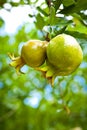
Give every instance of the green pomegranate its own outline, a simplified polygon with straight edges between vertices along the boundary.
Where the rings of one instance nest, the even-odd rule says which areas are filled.
[[[35,40],[31,40],[27,42],[23,45],[23,46],[21,50],[21,55],[20,56],[15,58],[14,55],[9,55],[12,60],[13,61],[9,64],[12,66],[16,68],[17,72],[19,72],[22,66],[24,66],[26,64],[29,66],[34,68],[37,67],[41,66],[45,61],[46,56],[46,52],[47,42],[45,41]]]
[[[24,45],[22,48],[21,52],[21,56],[23,60],[24,60],[26,64],[32,67],[36,67],[40,66],[44,63],[46,56],[46,48],[47,42],[45,41],[35,40],[31,40],[29,41],[25,44]]]
[[[47,50],[47,56],[49,63],[50,63],[57,68],[57,73],[60,75],[67,75],[73,72],[80,64],[82,60],[83,56],[82,50],[80,46],[74,37],[73,37],[69,35],[63,34],[61,34],[52,39],[48,45]]]
[[[49,79],[53,83],[55,77],[58,76],[65,76],[70,74],[76,70],[76,69],[80,64],[83,58],[83,55],[82,50],[79,44],[74,37],[71,36],[66,34],[61,34],[57,36],[52,39],[51,40],[48,45],[47,48],[47,54],[46,65],[42,68],[40,69],[45,73],[45,77]]]

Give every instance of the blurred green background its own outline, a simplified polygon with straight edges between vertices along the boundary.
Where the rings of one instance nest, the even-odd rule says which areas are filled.
[[[17,129],[18,130],[87,130],[87,9],[87,1],[75,0],[42,0],[44,1],[36,0],[0,0],[0,130],[13,130]],[[30,39],[49,40],[54,37],[61,33],[66,33],[71,35],[75,37],[78,41],[83,51],[84,56],[83,61],[79,67],[72,75],[66,76],[60,76],[56,78],[54,83],[54,87],[51,86],[44,77],[42,77],[41,73],[28,66],[24,66],[22,69],[26,74],[17,75],[15,69],[9,66],[10,60],[8,56],[8,52],[13,53],[17,56],[20,54],[20,51],[23,44]]]

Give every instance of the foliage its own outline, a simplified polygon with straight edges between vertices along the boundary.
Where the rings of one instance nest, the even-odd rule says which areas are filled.
[[[10,12],[11,10],[6,9],[4,5],[7,3],[12,6],[11,8],[22,6],[26,6],[28,5],[34,8],[37,11],[33,14],[29,13],[29,17],[34,18],[34,23],[31,24],[29,23],[24,24],[18,31],[17,33],[13,35],[5,34],[0,36],[0,129],[3,130],[34,130],[75,130],[71,128],[80,127],[84,130],[87,130],[87,105],[86,101],[87,97],[87,43],[87,17],[86,10],[87,0],[80,1],[82,0],[48,0],[42,1],[38,6],[38,0],[33,1],[31,0],[20,0],[16,2],[12,0],[0,0],[0,10],[4,9]],[[73,74],[69,76],[57,77],[54,84],[53,89],[48,83],[41,74],[41,73],[37,71],[30,67],[24,66],[23,70],[27,73],[24,75],[17,75],[14,69],[9,66],[10,60],[8,56],[8,52],[15,53],[17,56],[21,47],[24,42],[30,39],[39,39],[48,41],[60,33],[64,33],[69,34],[73,36],[77,39],[81,46],[83,50],[84,58],[82,63],[79,67]],[[0,20],[0,32],[4,28],[5,22],[1,17]],[[26,27],[30,31],[26,32]],[[30,30],[29,26],[32,26],[31,30]]]

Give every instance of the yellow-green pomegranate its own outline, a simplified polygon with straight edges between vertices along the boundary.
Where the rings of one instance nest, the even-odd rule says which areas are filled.
[[[29,41],[25,44],[24,45],[22,48],[21,52],[21,56],[25,63],[30,66],[32,67],[36,67],[40,66],[44,63],[46,56],[46,50],[47,42],[45,41],[35,40],[31,40]]]
[[[79,44],[74,37],[71,36],[66,34],[61,34],[57,36],[52,39],[51,40],[48,45],[47,48],[47,54],[46,65],[42,68],[40,69],[45,73],[45,77],[49,79],[50,79],[51,83],[53,83],[55,77],[58,76],[65,76],[70,74],[76,70],[76,69],[80,64],[82,62],[83,56],[82,50]]]
[[[33,68],[41,66],[45,61],[46,56],[46,52],[47,42],[45,41],[35,40],[31,40],[27,42],[23,45],[23,46],[21,50],[21,55],[20,56],[15,58],[13,55],[9,55],[12,60],[13,61],[9,64],[12,66],[16,68],[17,72],[20,71],[21,67],[26,64],[31,67],[35,67]]]
[[[69,35],[63,34],[61,34],[57,36],[50,41],[47,48],[47,56],[49,63],[50,63],[58,70],[56,70],[58,75],[67,75],[73,72],[80,64],[83,58],[83,55],[82,50],[79,44],[74,37],[73,37]]]

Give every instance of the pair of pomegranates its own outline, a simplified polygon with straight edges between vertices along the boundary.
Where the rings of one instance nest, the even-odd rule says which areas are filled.
[[[35,40],[31,40],[24,44],[21,50],[21,54],[20,56],[15,58],[14,56],[10,55],[10,57],[12,60],[13,61],[9,64],[14,67],[15,67],[17,71],[20,71],[21,67],[26,64],[38,70],[42,71],[42,72],[47,79],[53,84],[56,76],[63,76],[68,75],[75,71],[76,69],[80,64],[83,58],[83,55],[82,50],[79,44],[74,37],[71,36],[66,34],[61,34],[48,41],[50,42],[45,41]]]

